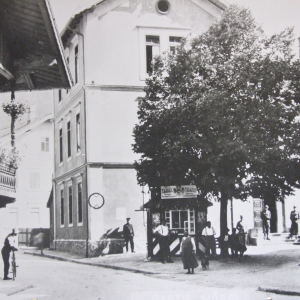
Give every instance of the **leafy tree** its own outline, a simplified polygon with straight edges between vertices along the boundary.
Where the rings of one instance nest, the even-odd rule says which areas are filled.
[[[221,203],[220,219],[221,227],[221,235],[226,233],[227,225],[227,200],[234,198],[244,200],[250,195],[263,198],[270,204],[292,193],[294,189],[299,187],[299,156],[300,134],[299,114],[300,90],[300,66],[298,61],[294,59],[291,48],[293,41],[293,30],[289,28],[280,33],[267,38],[261,29],[255,22],[249,10],[231,5],[224,14],[221,20],[210,27],[208,31],[195,38],[185,39],[175,55],[171,54],[156,58],[153,64],[153,72],[146,82],[145,97],[140,101],[138,113],[139,122],[134,129],[134,152],[141,154],[141,159],[135,162],[139,184],[154,187],[165,185],[196,184],[203,198],[212,193]]]

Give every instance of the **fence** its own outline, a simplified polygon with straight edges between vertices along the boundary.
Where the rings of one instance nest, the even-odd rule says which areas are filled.
[[[39,232],[43,232],[45,235],[45,241],[44,248],[49,248],[50,246],[50,229],[48,228],[19,228],[18,231],[18,242],[19,246],[26,246],[28,247],[33,246],[33,242],[32,237],[39,233]]]

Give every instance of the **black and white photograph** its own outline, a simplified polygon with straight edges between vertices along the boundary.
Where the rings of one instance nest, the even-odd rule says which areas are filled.
[[[1,245],[0,282],[0,300],[300,300],[300,228],[300,0],[0,0],[0,241]]]

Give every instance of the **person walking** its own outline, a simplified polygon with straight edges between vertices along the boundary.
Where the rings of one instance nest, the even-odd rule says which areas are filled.
[[[243,221],[243,217],[244,216],[240,215],[240,219],[237,224],[236,227],[236,228],[238,231],[239,240],[241,244],[245,246],[246,243],[245,238],[245,227]]]
[[[134,253],[135,253],[134,248],[134,232],[133,225],[129,223],[130,219],[131,218],[126,218],[127,222],[123,227],[123,234],[125,239],[126,247],[126,252],[128,252],[128,245],[130,241],[131,252]]]
[[[6,237],[4,241],[4,245],[1,252],[4,264],[4,275],[3,280],[10,280],[13,278],[8,277],[9,269],[9,262],[10,252],[13,251],[17,251],[17,248],[14,247],[14,238],[17,234],[16,235],[14,228],[11,233]]]
[[[293,211],[291,211],[290,216],[291,223],[290,234],[288,238],[292,238],[294,234],[295,236],[296,240],[298,236],[298,227],[299,213],[296,209],[298,208],[295,206],[293,206]]]
[[[210,250],[212,253],[212,257],[216,257],[216,246],[215,237],[216,233],[215,229],[211,226],[211,222],[209,221],[208,220],[206,227],[203,229],[202,234],[206,244],[206,255],[209,256],[210,256]]]
[[[199,265],[196,258],[196,247],[194,239],[190,237],[187,230],[185,230],[184,233],[180,247],[180,252],[182,255],[183,268],[188,270],[189,271],[185,274],[194,274],[194,268],[197,268]]]
[[[160,248],[161,260],[162,263],[166,263],[166,262],[170,263],[174,263],[173,262],[171,258],[171,255],[169,247],[169,229],[167,225],[165,220],[163,220],[162,224],[156,227],[153,233],[157,235]]]
[[[271,212],[269,210],[269,206],[267,205],[265,205],[264,209],[261,213],[261,215],[263,226],[264,239],[270,240],[269,235],[270,230],[270,226]]]

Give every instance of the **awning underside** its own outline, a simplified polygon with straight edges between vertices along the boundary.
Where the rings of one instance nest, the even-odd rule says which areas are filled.
[[[68,69],[62,54],[62,47],[47,0],[0,0],[0,92],[11,91],[13,82],[15,91],[38,90],[42,90],[58,88],[70,88],[71,83]]]
[[[0,208],[5,208],[7,204],[10,204],[15,202],[16,200],[16,198],[14,198],[6,196],[0,195]]]

